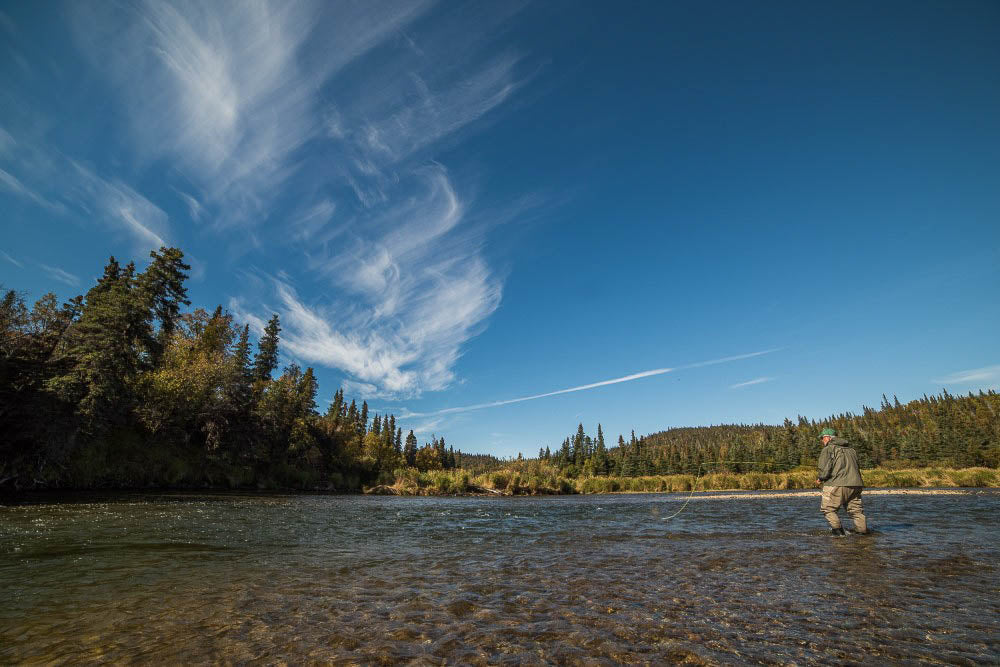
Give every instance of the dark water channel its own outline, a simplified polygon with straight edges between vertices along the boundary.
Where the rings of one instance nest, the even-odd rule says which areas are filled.
[[[972,491],[959,495],[871,495],[864,500],[875,534],[833,539],[825,528],[816,496],[695,499],[675,518],[684,496],[654,495],[522,498],[396,498],[390,497],[149,495],[0,507],[0,663],[79,663],[112,661],[160,664],[228,662],[477,664],[735,663],[1000,663],[1000,547],[998,541],[1000,493]]]

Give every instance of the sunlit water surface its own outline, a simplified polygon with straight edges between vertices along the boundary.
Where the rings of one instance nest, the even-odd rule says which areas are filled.
[[[874,535],[832,538],[818,510],[819,497],[693,500],[673,519],[685,496],[653,495],[522,498],[400,498],[388,497],[172,495],[95,498],[0,507],[0,663],[121,661],[159,664],[215,661],[464,664],[671,662],[764,663],[1000,663],[999,493],[975,490],[964,495],[868,496],[865,500]]]

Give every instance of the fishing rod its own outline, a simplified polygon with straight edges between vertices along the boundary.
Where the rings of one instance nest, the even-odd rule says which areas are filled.
[[[701,471],[705,466],[722,465],[759,465],[775,467],[776,466],[784,466],[788,464],[779,464],[779,463],[756,461],[709,461],[697,463],[698,473],[691,485],[691,489],[685,501],[677,511],[670,515],[662,518],[661,520],[668,520],[677,516],[685,509],[692,498],[696,490],[698,480],[702,477]],[[736,475],[742,473],[732,473]],[[777,473],[782,471],[773,471]]]

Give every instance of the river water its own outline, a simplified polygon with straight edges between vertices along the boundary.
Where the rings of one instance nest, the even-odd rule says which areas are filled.
[[[872,536],[830,537],[814,494],[763,494],[685,501],[684,495],[636,495],[515,498],[423,498],[316,496],[151,495],[0,506],[0,663],[117,661],[155,664],[221,662],[478,664],[751,663],[1000,663],[999,492],[973,491],[951,495],[865,495]]]

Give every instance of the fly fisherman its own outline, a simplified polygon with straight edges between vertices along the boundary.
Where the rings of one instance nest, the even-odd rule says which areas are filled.
[[[867,534],[866,518],[863,512],[861,499],[863,483],[859,469],[856,452],[845,439],[837,437],[836,431],[831,428],[824,428],[819,436],[824,446],[819,456],[817,484],[823,484],[822,493],[821,509],[831,527],[833,536],[842,536],[846,534],[837,512],[844,506],[854,522],[855,532],[862,534]]]

